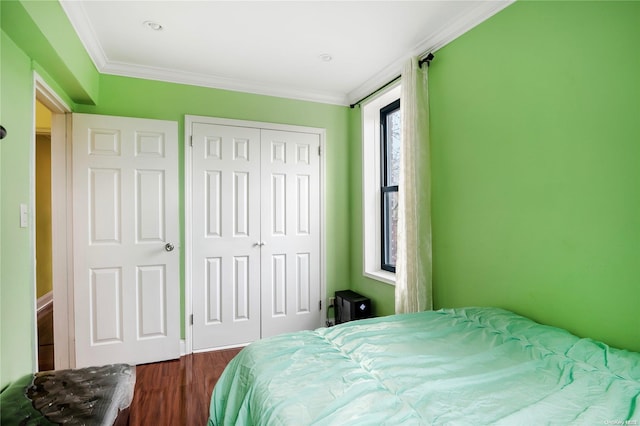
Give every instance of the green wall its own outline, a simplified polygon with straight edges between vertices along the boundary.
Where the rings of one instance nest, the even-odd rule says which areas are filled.
[[[640,295],[640,190],[640,143],[640,80],[636,76],[640,63],[639,38],[640,2],[518,2],[437,52],[430,70],[431,131],[433,178],[434,297],[436,307],[497,305],[620,347],[640,350],[640,315],[636,314]],[[99,75],[78,42],[57,2],[2,1],[1,6],[0,120],[10,133],[0,144],[0,320],[0,387],[34,368],[34,304],[33,225],[20,229],[17,220],[19,203],[32,207],[33,70],[37,70],[75,111],[174,120],[179,123],[182,149],[185,113],[326,128],[327,292],[350,287],[372,297],[379,316],[393,313],[394,287],[363,278],[362,269],[360,110],[342,107],[115,76]],[[178,161],[183,183],[183,149]]]
[[[35,62],[46,67],[46,73],[62,87],[66,94],[76,102],[85,103],[93,103],[97,102],[98,80],[98,75],[97,71],[57,0],[1,0],[1,20],[2,28],[23,51]]]
[[[438,51],[429,71],[431,140],[432,147],[433,283],[435,308],[498,305],[547,324],[563,327],[578,335],[601,340],[613,346],[640,351],[640,166],[640,48],[640,2],[531,2],[519,1]],[[362,277],[361,173],[360,112],[357,108],[350,114],[352,209],[352,288],[373,298],[378,315],[394,312],[393,287]]]
[[[436,306],[494,305],[508,308],[539,321],[569,329],[576,334],[601,340],[614,346],[640,351],[640,166],[640,49],[640,2],[518,2],[437,52],[430,71],[431,140],[432,144],[434,297]]]
[[[32,212],[34,207],[31,192],[35,184],[32,178],[34,155],[32,151],[34,127],[33,71],[38,72],[66,103],[76,112],[174,120],[179,123],[180,208],[184,208],[184,114],[211,116],[326,128],[326,148],[324,153],[326,164],[326,274],[327,292],[331,293],[347,284],[350,269],[349,222],[349,168],[348,143],[349,109],[345,107],[146,80],[103,75],[98,74],[69,24],[57,1],[23,1],[3,0],[0,7],[2,30],[1,49],[1,122],[9,131],[9,136],[0,143],[1,227],[0,297],[1,339],[0,357],[1,361],[0,389],[14,379],[35,369],[35,310],[33,244],[34,222],[27,228],[18,227],[18,210],[21,203],[27,204]],[[184,225],[184,213],[180,222]]]
[[[7,135],[0,143],[0,389],[13,379],[32,371],[35,349],[35,312],[33,245],[33,222],[26,228],[20,228],[19,215],[20,203],[32,207],[31,194],[33,164],[32,140],[33,136],[33,82],[30,60],[4,33],[0,31],[0,122],[7,130]]]
[[[33,139],[34,135],[34,94],[33,73],[34,69],[72,109],[76,102],[96,102],[98,74],[57,1],[53,0],[31,1],[1,0],[0,5],[0,57],[0,121],[8,131],[8,136],[0,142],[0,375],[0,389],[16,378],[35,370],[35,267],[33,259],[34,247],[34,198],[32,194],[35,183],[33,179],[34,161]],[[30,215],[28,228],[19,228],[19,204],[26,204]]]
[[[95,106],[77,105],[77,112],[171,120],[179,122],[181,223],[184,230],[184,114],[229,118],[326,128],[326,188],[326,273],[327,295],[344,287],[350,270],[349,257],[349,211],[346,207],[349,203],[349,187],[343,183],[348,181],[348,107],[338,106],[199,87],[125,77],[102,75],[100,79],[99,103]],[[181,233],[181,242],[184,247],[184,233]],[[184,251],[182,257],[182,271],[184,271]],[[184,290],[184,278],[181,284]]]

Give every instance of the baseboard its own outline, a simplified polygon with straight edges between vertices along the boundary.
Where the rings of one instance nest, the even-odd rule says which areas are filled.
[[[53,291],[49,291],[49,292],[45,294],[37,299],[37,312],[39,312],[46,308],[51,304],[53,303]]]

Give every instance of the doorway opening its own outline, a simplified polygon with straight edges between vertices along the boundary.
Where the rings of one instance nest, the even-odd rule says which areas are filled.
[[[35,158],[35,224],[36,278],[38,358],[38,371],[54,370],[53,295],[52,258],[51,197],[51,123],[52,113],[46,106],[36,99]]]
[[[37,340],[35,344],[37,351],[34,363],[40,371],[45,370],[70,368],[74,366],[73,325],[74,318],[70,303],[73,299],[69,259],[72,248],[70,242],[71,219],[69,214],[71,199],[68,165],[70,164],[67,131],[70,108],[45,82],[38,74],[34,72],[34,134],[33,143],[34,161],[32,202],[35,220],[34,258],[36,279],[34,293],[37,299],[34,303],[36,307],[35,335]]]

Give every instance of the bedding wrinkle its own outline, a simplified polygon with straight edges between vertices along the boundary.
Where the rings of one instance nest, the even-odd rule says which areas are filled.
[[[580,339],[564,330],[542,325],[507,311],[495,308],[462,308],[390,316],[351,322],[307,332],[281,335],[255,342],[242,350],[229,364],[217,384],[212,395],[210,425],[453,425],[477,425],[602,424],[606,421],[640,420],[640,354],[617,350],[587,339]]]
[[[350,349],[347,343],[350,340],[345,341],[340,339],[327,339],[324,334],[322,336],[335,350],[341,352],[345,358],[349,360],[360,369],[365,372],[383,389],[393,398],[398,399],[404,405],[411,407],[412,413],[421,421],[416,424],[428,424],[422,422],[425,420],[421,418],[419,411],[415,409],[409,401],[405,401],[399,393],[395,389],[391,389],[385,382],[383,377],[378,374],[379,370],[375,370],[372,361],[358,354],[369,354],[376,353],[383,354],[384,350],[382,346],[378,346],[367,343],[367,339],[379,339],[379,329],[374,328],[360,334],[360,338],[356,340],[364,342],[358,346],[358,350]],[[330,413],[336,412],[330,405],[329,409]],[[354,399],[359,399],[361,396],[356,393]],[[410,419],[403,419],[404,424]],[[362,407],[365,411],[369,407]],[[338,345],[339,341],[343,345]]]
[[[610,366],[611,348],[602,342],[597,342],[587,338],[580,338],[571,334],[565,330],[536,323],[523,317],[507,320],[511,313],[497,308],[492,308],[503,312],[499,315],[492,316],[487,320],[477,318],[477,311],[483,308],[464,308],[462,313],[457,309],[453,309],[454,315],[460,315],[469,321],[482,327],[486,327],[497,333],[522,342],[523,346],[533,346],[539,354],[545,353],[551,355],[559,355],[600,370],[604,369],[622,378],[628,378],[635,381],[640,381],[640,365],[637,360],[631,369],[627,366],[634,363],[632,359],[624,359],[624,363],[628,368],[623,368],[621,372],[617,372]],[[631,353],[625,350],[616,350],[617,353]],[[511,333],[522,333],[518,336]],[[614,358],[619,359],[619,355]]]
[[[625,420],[629,421],[635,417],[640,419],[640,414],[637,413],[640,411],[640,391],[635,395],[636,396],[631,398],[631,400],[628,414]]]

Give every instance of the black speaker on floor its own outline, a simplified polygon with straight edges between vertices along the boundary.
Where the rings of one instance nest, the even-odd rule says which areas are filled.
[[[360,319],[368,318],[372,316],[372,309],[370,299],[351,290],[335,291],[335,319],[337,324]]]

